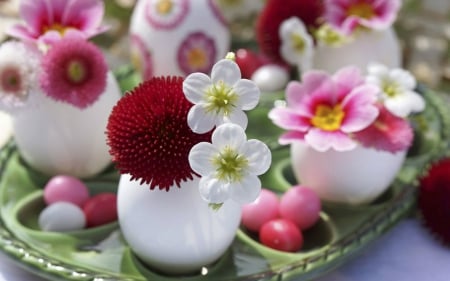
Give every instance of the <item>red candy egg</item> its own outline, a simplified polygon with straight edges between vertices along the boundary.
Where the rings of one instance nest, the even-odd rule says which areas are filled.
[[[260,242],[264,245],[271,248],[282,251],[291,252],[295,252],[301,249],[303,245],[303,236],[301,232],[295,224],[287,219],[280,218],[269,221],[262,225],[259,235]]]
[[[88,200],[85,204],[83,208],[84,213],[86,217],[86,227],[93,227],[98,226],[112,222],[117,220],[117,198],[116,194],[112,193],[99,193]]]
[[[268,221],[277,218],[279,215],[279,199],[275,193],[267,189],[262,189],[258,198],[254,202],[244,205],[242,209],[242,217],[241,221],[243,226],[252,231],[258,232],[263,224]]]
[[[301,230],[307,229],[314,225],[318,220],[320,216],[321,204],[320,199],[316,193],[312,190],[304,186],[295,186],[290,189],[284,193],[280,200],[280,215],[284,218],[290,220],[296,224]]]

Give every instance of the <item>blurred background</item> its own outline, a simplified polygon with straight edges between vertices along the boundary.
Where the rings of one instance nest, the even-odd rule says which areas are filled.
[[[437,91],[450,94],[450,0],[404,0],[402,9],[399,18],[396,23],[396,29],[404,51],[404,67],[413,73],[419,81]],[[95,38],[96,43],[104,48],[110,64],[113,69],[130,63],[128,51],[129,47],[127,34],[129,22],[136,0],[105,0],[106,8],[105,23],[110,26],[110,31]],[[0,42],[7,39],[5,31],[10,25],[18,21],[18,14],[19,0],[0,0]],[[233,21],[230,26],[233,38],[251,41],[253,37],[253,26],[257,13],[249,17]],[[220,6],[230,0],[216,0]]]

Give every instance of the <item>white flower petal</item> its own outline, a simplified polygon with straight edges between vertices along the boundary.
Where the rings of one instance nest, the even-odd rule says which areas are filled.
[[[390,77],[392,81],[394,81],[400,85],[406,90],[413,90],[416,86],[416,80],[413,75],[409,72],[405,70],[401,69],[393,69],[390,73]]]
[[[211,87],[212,85],[211,79],[207,75],[203,73],[193,73],[188,75],[183,82],[183,91],[187,99],[191,102],[195,104],[200,103],[203,99],[205,95],[205,91]]]
[[[246,79],[241,79],[235,84],[233,88],[237,95],[239,95],[239,99],[237,105],[237,107],[241,108],[244,110],[250,110],[254,108],[258,104],[260,96],[260,91],[259,89],[253,81]]]
[[[230,184],[225,182],[220,181],[211,174],[207,176],[202,177],[199,182],[199,191],[202,198],[206,201],[210,203],[216,203],[214,204],[223,203],[231,197],[231,193]]]
[[[235,183],[230,186],[231,194],[231,199],[241,204],[245,204],[250,203],[256,200],[260,193],[261,189],[261,182],[257,176],[250,175],[242,179],[241,183]]]
[[[410,111],[410,107],[409,103],[405,98],[404,96],[398,96],[400,97],[386,99],[384,103],[385,106],[388,111],[397,116],[403,118],[409,115]]]
[[[247,137],[243,129],[239,126],[235,124],[230,123],[226,123],[216,128],[212,135],[212,142],[219,150],[225,146],[229,146],[234,148],[238,148],[242,146],[247,141]]]
[[[370,63],[367,68],[368,72],[369,75],[372,76],[381,77],[379,78],[387,77],[389,73],[389,71],[388,67],[382,64],[378,63]]]
[[[247,128],[248,122],[248,118],[246,114],[241,110],[237,110],[237,109],[228,114],[230,115],[223,118],[224,122],[222,123],[232,123],[238,125],[245,130]]]
[[[248,172],[255,175],[259,175],[265,173],[269,169],[271,162],[271,153],[267,145],[258,140],[252,139],[245,143],[241,151],[241,153],[245,155],[248,160],[249,167],[248,168]]]
[[[222,59],[213,66],[211,73],[211,77],[213,84],[217,84],[221,81],[222,81],[227,85],[232,86],[238,82],[241,78],[241,73],[239,67],[234,61],[227,59]]]
[[[191,109],[189,110],[187,118],[188,124],[192,131],[196,133],[205,133],[213,129],[215,125],[215,116],[207,113],[204,108],[202,104],[198,104],[191,107]]]
[[[218,153],[218,149],[210,143],[206,142],[201,142],[192,147],[189,153],[188,160],[189,158],[189,163],[193,171],[202,176],[210,175],[214,171],[215,167],[213,165],[212,160],[214,156]]]

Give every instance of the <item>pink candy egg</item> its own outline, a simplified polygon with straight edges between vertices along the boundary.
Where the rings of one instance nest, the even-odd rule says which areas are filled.
[[[258,198],[254,202],[244,205],[242,211],[242,217],[241,221],[243,225],[248,229],[252,231],[258,232],[263,224],[268,221],[278,217],[279,215],[279,201],[277,195],[273,192],[267,189],[262,189]]]
[[[278,218],[264,223],[260,230],[259,237],[261,243],[266,246],[277,250],[291,252],[295,252],[301,249],[303,245],[303,236],[301,232],[295,224],[289,220],[281,218]]]
[[[86,217],[86,223],[87,227],[93,227],[98,226],[112,222],[117,220],[117,198],[116,194],[112,193],[99,193],[88,200],[85,204],[83,208],[84,213]]]
[[[307,229],[314,225],[318,221],[320,214],[321,208],[321,204],[320,199],[316,193],[312,190],[304,186],[294,186],[283,194],[280,201],[280,215],[284,218],[290,220],[296,224],[301,230]]]
[[[59,175],[51,178],[47,183],[44,188],[43,194],[45,203],[49,205],[56,202],[69,202],[74,204],[80,207],[82,207],[89,198],[89,191],[85,184],[81,181],[75,177],[64,175]]]

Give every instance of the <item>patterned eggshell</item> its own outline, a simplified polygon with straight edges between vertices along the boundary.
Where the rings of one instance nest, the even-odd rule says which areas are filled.
[[[129,35],[130,42],[131,62],[141,73],[143,79],[148,79],[153,76],[170,75],[176,75],[185,76],[193,72],[209,73],[214,63],[220,59],[224,58],[230,47],[230,33],[227,25],[219,10],[213,0],[139,0],[135,8],[131,19]]]

